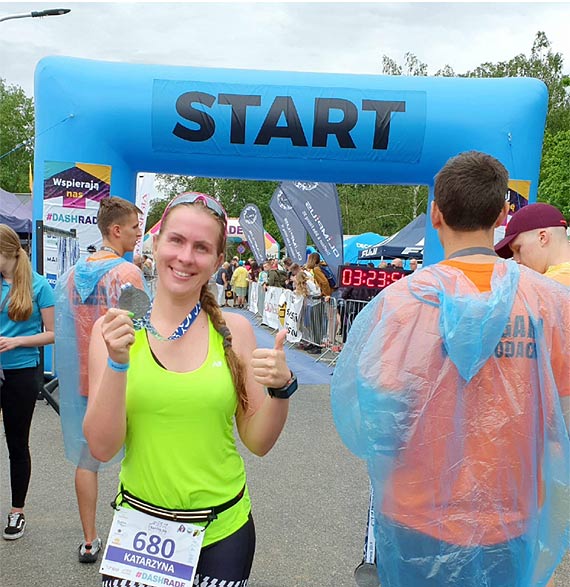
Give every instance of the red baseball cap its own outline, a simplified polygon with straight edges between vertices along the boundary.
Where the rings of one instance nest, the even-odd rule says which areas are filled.
[[[519,209],[511,218],[506,227],[505,236],[500,242],[495,245],[495,251],[501,258],[509,258],[513,255],[509,245],[519,234],[532,230],[553,227],[567,227],[567,223],[561,212],[555,207],[549,204],[543,203],[536,203],[527,205]]]

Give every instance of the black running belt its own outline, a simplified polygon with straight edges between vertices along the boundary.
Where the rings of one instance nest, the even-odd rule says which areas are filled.
[[[123,502],[131,506],[134,509],[161,519],[180,522],[210,522],[216,519],[218,515],[227,510],[239,502],[242,498],[245,492],[245,485],[235,497],[220,505],[212,507],[193,510],[175,510],[159,507],[149,503],[131,494],[122,487],[118,497],[111,504],[115,510]],[[116,502],[121,498],[121,503]]]

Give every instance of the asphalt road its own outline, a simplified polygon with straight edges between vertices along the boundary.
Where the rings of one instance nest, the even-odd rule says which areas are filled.
[[[305,386],[300,387],[291,403],[290,416],[285,429],[276,446],[266,457],[258,458],[243,450],[247,470],[257,532],[257,549],[250,583],[251,587],[282,587],[353,586],[352,573],[361,556],[368,488],[364,466],[344,448],[333,427],[329,405],[328,386]],[[64,457],[58,416],[45,402],[37,402],[31,441],[33,472],[26,508],[27,529],[23,538],[12,542],[0,540],[0,586],[5,587],[99,587],[98,566],[82,565],[77,562],[77,546],[82,539],[73,486],[74,468]],[[105,537],[113,517],[109,503],[116,493],[118,466],[114,466],[100,473],[100,492],[98,519],[100,534]],[[0,446],[2,522],[10,505],[5,441]]]
[[[290,415],[284,431],[276,446],[266,457],[258,458],[242,450],[246,464],[257,532],[257,549],[250,583],[251,587],[354,587],[352,572],[361,559],[368,494],[368,483],[364,466],[345,449],[335,431],[330,410],[328,385],[302,385],[291,401]],[[59,422],[56,413],[43,402],[37,402],[31,441],[33,472],[26,510],[27,528],[23,539],[11,542],[0,540],[0,587],[100,587],[98,566],[81,565],[77,561],[77,550],[81,535],[73,485],[74,468],[64,457]],[[110,502],[116,493],[118,466],[114,466],[100,473],[99,527],[101,536],[106,537],[112,516]],[[0,506],[3,523],[9,506],[6,445],[0,442]],[[570,586],[570,557],[566,558],[556,577],[556,587]]]

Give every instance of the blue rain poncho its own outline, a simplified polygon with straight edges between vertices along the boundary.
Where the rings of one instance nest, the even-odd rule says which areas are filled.
[[[55,289],[55,356],[56,372],[59,382],[60,413],[66,457],[77,466],[84,459],[87,445],[82,429],[87,404],[88,386],[87,367],[89,343],[93,324],[108,308],[117,307],[122,285],[129,283],[148,292],[142,273],[136,266],[122,258],[112,258],[93,261],[81,260],[58,279]],[[115,462],[123,457],[121,453],[110,462]]]
[[[336,366],[331,385],[332,411],[341,438],[353,453],[366,461],[373,486],[379,575],[382,587],[544,587],[570,544],[570,448],[559,397],[570,395],[570,290],[515,263],[499,261],[494,266],[490,292],[482,292],[457,268],[443,264],[425,268],[383,290],[356,318]]]

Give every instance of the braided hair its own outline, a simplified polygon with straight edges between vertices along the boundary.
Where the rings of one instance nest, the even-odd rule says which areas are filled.
[[[245,411],[248,406],[243,362],[234,350],[232,344],[232,335],[225,321],[220,307],[217,302],[216,298],[210,290],[207,283],[202,288],[200,298],[202,308],[208,315],[215,329],[223,338],[223,345],[226,362],[230,370],[240,406]]]

